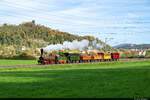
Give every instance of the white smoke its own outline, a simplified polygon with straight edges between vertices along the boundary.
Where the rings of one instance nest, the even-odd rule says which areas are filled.
[[[98,49],[100,49],[104,47],[100,44],[96,42],[98,41],[94,40],[92,43],[92,46],[89,46],[89,41],[87,40],[77,41],[79,40],[75,40],[71,42],[66,41],[62,43],[64,44],[58,44],[52,45],[54,44],[50,45],[49,45],[43,48],[45,52],[50,52],[56,50],[63,50],[68,49],[72,50],[76,49],[83,50],[84,48],[88,48],[88,50],[92,50],[94,46],[95,47]]]
[[[97,41],[95,39],[92,43],[93,46],[97,44]]]
[[[66,41],[62,44],[48,45],[48,46],[43,48],[44,51],[47,52],[53,51],[56,50],[63,50],[68,49],[72,50],[77,49],[83,50],[84,48],[88,47],[89,43],[89,41],[88,40],[84,40],[80,41],[74,40],[75,41],[71,42]]]
[[[96,44],[96,47],[99,49],[103,48],[103,45],[99,44]]]
[[[97,40],[95,40],[92,42],[92,46],[97,48],[98,49],[99,49],[104,48],[102,47],[104,46],[99,43],[97,43]],[[91,47],[90,48],[91,50]]]
[[[88,50],[92,50],[93,48],[94,47],[90,46],[89,45]]]

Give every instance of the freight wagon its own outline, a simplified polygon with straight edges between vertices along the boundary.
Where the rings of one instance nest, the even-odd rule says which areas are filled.
[[[80,54],[74,53],[64,53],[64,54],[67,58],[67,63],[74,63],[79,62],[77,63],[81,62],[80,59]]]
[[[111,59],[111,53],[104,53],[104,61],[111,61],[112,57]]]
[[[111,57],[113,61],[115,61],[119,60],[119,53],[111,53]]]

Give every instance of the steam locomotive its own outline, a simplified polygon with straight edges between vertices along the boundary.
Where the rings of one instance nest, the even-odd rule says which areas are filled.
[[[119,59],[119,53],[115,52],[115,53],[106,52],[102,52],[102,51],[97,52],[97,54],[93,55],[86,55],[75,53],[62,53],[58,55],[56,54],[52,54],[48,56],[50,57],[44,57],[43,54],[43,49],[41,49],[41,56],[39,57],[38,64],[45,64],[43,65],[48,64],[58,64],[73,63],[79,63],[94,62],[109,61],[118,61]]]

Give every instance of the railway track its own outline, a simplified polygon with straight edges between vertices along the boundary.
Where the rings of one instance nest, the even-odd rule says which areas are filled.
[[[62,65],[68,65],[81,64],[88,64],[101,63],[107,63],[120,62],[129,62],[142,61],[150,61],[150,59],[121,59],[118,61],[107,61],[99,62],[95,62],[81,63],[77,63],[63,64],[54,64],[50,65],[52,64],[44,65],[35,64],[27,65],[16,65],[4,66],[0,66],[0,68],[10,68],[23,67],[28,67],[41,66],[49,66]]]

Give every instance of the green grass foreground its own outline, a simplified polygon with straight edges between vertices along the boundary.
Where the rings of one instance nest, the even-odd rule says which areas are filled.
[[[0,66],[4,66],[15,65],[24,65],[33,64],[37,64],[37,60],[8,60],[2,59],[4,60],[0,60]]]
[[[59,65],[46,67],[42,67],[18,68],[14,68],[0,69],[0,98],[150,98],[150,61],[140,61],[136,62],[117,62],[111,63],[91,64],[69,65]]]

